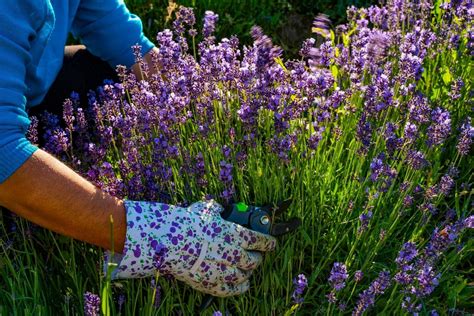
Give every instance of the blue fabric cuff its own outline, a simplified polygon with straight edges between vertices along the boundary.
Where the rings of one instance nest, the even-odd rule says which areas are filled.
[[[0,148],[0,183],[2,183],[6,180],[27,160],[31,157],[31,156],[38,148],[30,143],[25,137],[19,138],[11,142]]]

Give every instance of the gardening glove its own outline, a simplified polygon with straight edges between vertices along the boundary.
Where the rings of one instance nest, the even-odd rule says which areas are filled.
[[[112,279],[146,277],[155,275],[157,270],[164,275],[170,275],[184,282],[199,291],[221,297],[241,294],[249,288],[249,279],[251,272],[262,262],[262,252],[273,250],[277,241],[271,236],[247,229],[237,224],[225,220],[219,215],[223,210],[222,206],[212,200],[204,202],[197,202],[186,208],[161,203],[129,201],[125,201],[127,217],[127,231],[123,254],[111,257],[110,252],[106,252],[105,269],[110,261],[117,264],[118,268],[112,273]]]

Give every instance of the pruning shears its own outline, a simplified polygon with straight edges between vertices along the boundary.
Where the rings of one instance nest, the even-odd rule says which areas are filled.
[[[287,221],[281,222],[276,222],[276,218],[285,213],[288,209],[292,202],[292,199],[287,199],[274,205],[256,206],[248,205],[243,202],[233,203],[226,205],[221,213],[222,218],[258,232],[277,237],[294,231],[301,225],[301,219],[296,217],[291,218]],[[202,312],[209,307],[213,300],[214,296],[210,295],[206,295],[201,303],[200,310]]]

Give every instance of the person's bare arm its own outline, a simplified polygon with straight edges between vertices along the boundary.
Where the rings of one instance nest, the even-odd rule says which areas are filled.
[[[159,65],[153,64],[152,59],[152,54],[154,53],[158,54],[158,48],[154,47],[146,54],[143,57],[144,62],[148,65],[149,72],[146,74],[144,74],[140,67],[139,63],[135,63],[130,69],[138,79],[142,80],[150,77],[153,73],[158,73],[159,69]]]
[[[105,248],[110,250],[112,245],[110,238],[110,216],[112,216],[114,224],[114,250],[118,253],[122,253],[125,240],[126,228],[126,220],[125,209],[122,201],[103,192],[55,158],[42,150],[37,150],[16,172],[0,185],[0,204],[18,215],[46,228],[61,234]]]

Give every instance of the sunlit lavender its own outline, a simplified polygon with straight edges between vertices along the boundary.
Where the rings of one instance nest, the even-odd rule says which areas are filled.
[[[241,47],[237,37],[218,39],[213,34],[220,17],[208,10],[201,24],[194,17],[192,9],[181,7],[171,29],[161,31],[155,39],[160,52],[152,57],[159,70],[140,82],[122,66],[117,69],[121,82],[109,82],[88,95],[89,104],[80,104],[77,94],[65,102],[63,118],[49,114],[33,119],[28,137],[68,164],[106,192],[122,198],[158,201],[183,205],[202,198],[216,198],[222,205],[234,200],[250,203],[271,203],[292,196],[291,214],[303,218],[302,230],[281,240],[275,254],[269,254],[254,280],[248,295],[243,301],[252,302],[237,311],[244,313],[282,314],[295,311],[361,315],[367,312],[392,314],[445,312],[457,305],[444,299],[452,287],[459,286],[457,309],[465,310],[467,301],[462,288],[472,246],[472,159],[472,60],[474,43],[471,2],[466,0],[445,2],[389,0],[385,5],[362,8],[348,7],[348,23],[334,26],[328,16],[318,15],[313,22],[313,36],[302,44],[300,60],[286,60],[283,52],[257,25],[250,30],[254,45]],[[187,290],[183,287],[170,288],[164,279],[156,287],[155,308],[165,310]],[[228,307],[238,306],[239,299],[220,302]],[[129,292],[119,308],[131,303],[133,294]],[[174,297],[166,296],[166,289],[173,292]],[[257,298],[263,307],[249,299]],[[134,47],[139,62],[139,47]]]

